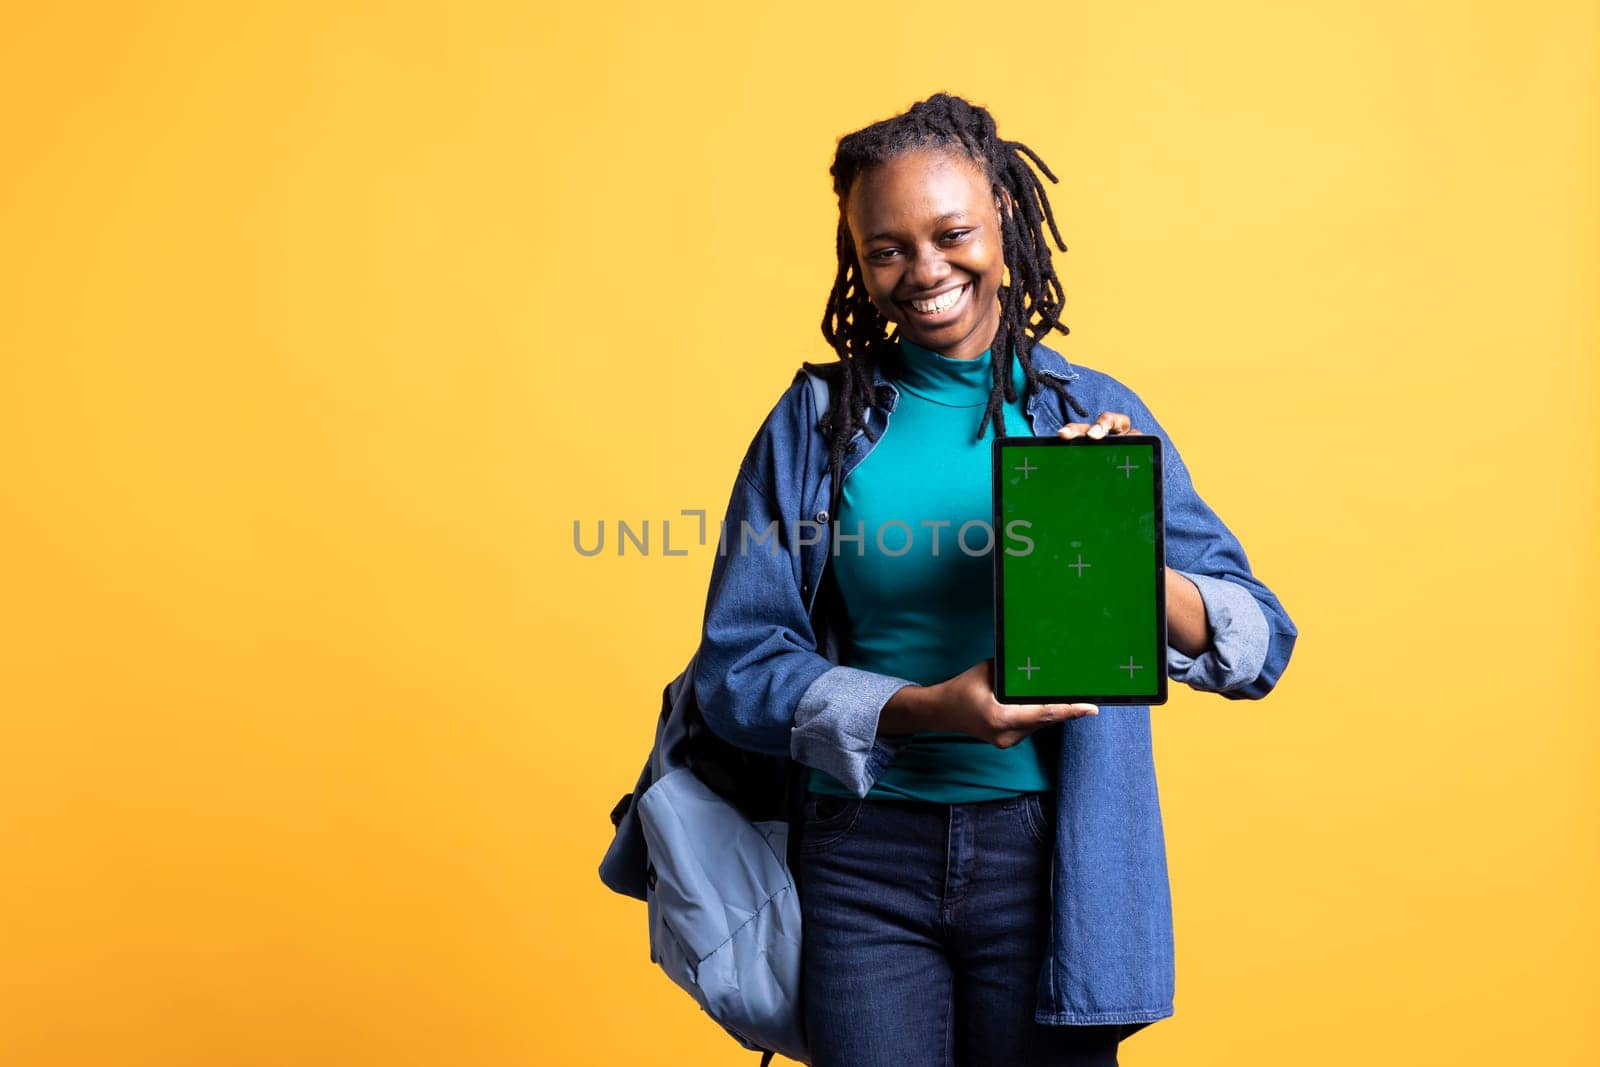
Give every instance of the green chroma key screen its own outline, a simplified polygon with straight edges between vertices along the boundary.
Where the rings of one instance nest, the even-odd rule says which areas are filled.
[[[995,532],[995,694],[1006,703],[1092,702],[1102,704],[1164,704],[1167,691],[1163,520],[1160,439],[1149,434],[1101,438],[1003,437],[993,441]]]

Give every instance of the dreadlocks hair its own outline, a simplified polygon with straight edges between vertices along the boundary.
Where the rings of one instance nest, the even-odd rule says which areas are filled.
[[[840,211],[837,232],[837,273],[822,322],[822,334],[838,354],[843,371],[838,397],[821,426],[828,438],[833,485],[839,486],[843,459],[858,428],[871,433],[865,419],[875,366],[898,336],[868,296],[846,220],[846,202],[856,178],[886,161],[922,147],[947,147],[967,154],[987,176],[997,197],[1003,190],[1013,209],[1000,212],[1003,258],[1010,281],[1000,287],[1001,318],[992,346],[993,387],[975,437],[980,441],[991,419],[997,430],[1003,427],[1003,404],[1016,402],[1011,361],[1019,360],[1025,376],[1025,397],[1032,397],[1044,383],[1059,392],[1074,413],[1086,417],[1087,411],[1058,379],[1037,374],[1031,362],[1033,344],[1054,329],[1066,335],[1069,328],[1059,321],[1065,298],[1042,228],[1046,222],[1060,250],[1065,251],[1043,184],[1022,157],[1027,156],[1053,184],[1059,180],[1026,144],[999,139],[991,113],[959,97],[939,93],[912,105],[907,111],[840,138],[830,172]]]

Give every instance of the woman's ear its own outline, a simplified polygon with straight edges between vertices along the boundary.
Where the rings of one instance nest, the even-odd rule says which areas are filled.
[[[995,202],[997,213],[1003,214],[1009,218],[1012,214],[1012,202],[1008,191],[1002,188]]]

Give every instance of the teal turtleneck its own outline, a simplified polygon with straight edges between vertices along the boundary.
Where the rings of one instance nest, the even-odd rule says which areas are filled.
[[[951,678],[994,654],[992,553],[991,443],[997,432],[991,421],[980,440],[975,436],[993,385],[991,352],[970,360],[952,359],[903,339],[884,356],[883,371],[900,393],[883,436],[843,482],[833,565],[845,605],[841,663],[930,685]],[[919,733],[904,746],[867,795],[958,804],[1050,789],[1051,770],[1030,738],[1006,750],[962,733]],[[1004,436],[1032,433],[1021,406],[1025,381],[1020,365],[1013,367],[1017,401],[1004,406]],[[812,792],[853,796],[829,774],[813,769],[808,783]]]

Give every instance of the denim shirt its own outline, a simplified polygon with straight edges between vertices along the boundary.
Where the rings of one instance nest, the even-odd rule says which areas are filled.
[[[714,732],[736,746],[821,769],[863,797],[908,738],[876,734],[881,707],[909,681],[841,665],[834,625],[813,626],[811,611],[831,550],[829,445],[818,427],[819,413],[803,367],[762,423],[742,460],[731,494],[709,586],[694,688],[703,717]],[[1050,920],[1034,1018],[1043,1024],[1131,1024],[1126,1033],[1173,1014],[1174,972],[1171,900],[1147,706],[1119,706],[1042,728],[1034,736],[1052,743],[1057,763]],[[1071,383],[1072,395],[1093,415],[1103,411],[1126,413],[1136,429],[1162,439],[1166,564],[1195,582],[1214,640],[1197,658],[1167,649],[1170,678],[1233,699],[1259,699],[1272,689],[1288,663],[1298,632],[1277,598],[1253,573],[1238,540],[1197,494],[1177,449],[1135,392],[1106,374],[1070,365],[1058,352],[1036,343],[1031,358],[1037,372]],[[1044,387],[1028,399],[1026,413],[1035,436],[1053,436],[1067,422],[1063,399]],[[888,432],[899,391],[876,367],[867,421],[878,436]],[[845,479],[877,443],[859,430],[841,471]]]

